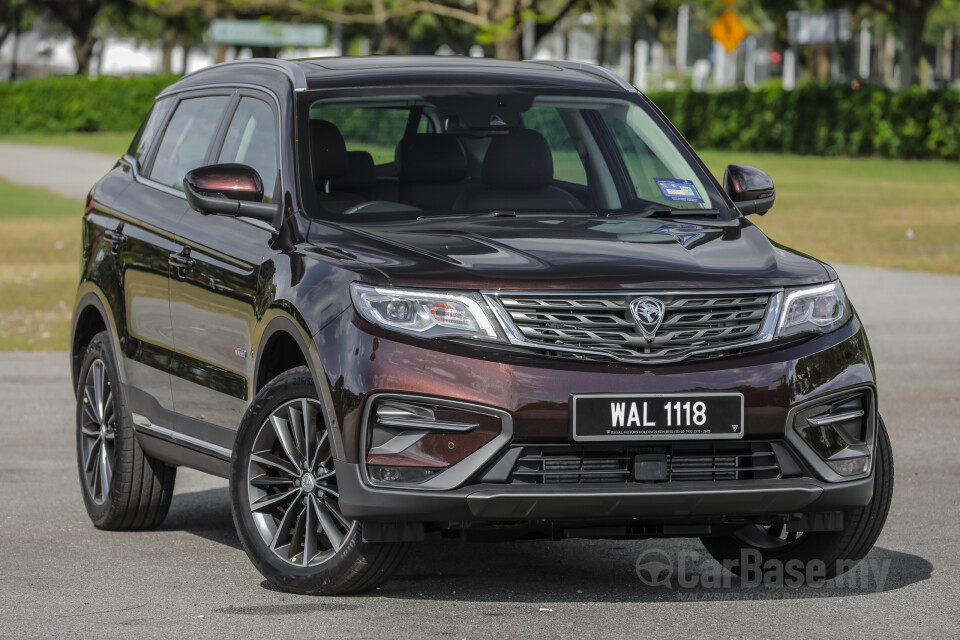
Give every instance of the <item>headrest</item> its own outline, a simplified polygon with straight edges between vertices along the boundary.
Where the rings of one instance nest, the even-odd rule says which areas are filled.
[[[313,120],[310,124],[310,136],[313,172],[314,179],[318,181],[324,181],[344,175],[347,170],[347,155],[346,146],[342,135],[336,125],[324,120]]]
[[[403,138],[397,146],[396,158],[401,182],[433,183],[449,183],[463,180],[467,174],[467,162],[466,155],[458,139],[451,134],[415,134]]]
[[[483,182],[490,186],[509,189],[534,189],[549,186],[553,180],[553,160],[547,140],[537,131],[529,129],[516,129],[505,135],[493,136],[483,161],[481,175]]]
[[[358,190],[371,188],[376,186],[375,164],[371,154],[365,151],[351,151],[347,154],[347,172],[331,181],[331,188],[345,190]]]

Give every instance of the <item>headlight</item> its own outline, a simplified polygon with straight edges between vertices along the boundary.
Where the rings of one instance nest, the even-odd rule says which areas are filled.
[[[826,285],[786,291],[785,303],[778,327],[776,337],[780,338],[801,333],[827,333],[842,326],[849,318],[851,314],[850,307],[840,283],[836,281]]]
[[[493,340],[503,340],[479,294],[415,290],[401,290],[353,283],[350,288],[354,304],[360,315],[373,324],[420,337],[429,338],[457,336]]]

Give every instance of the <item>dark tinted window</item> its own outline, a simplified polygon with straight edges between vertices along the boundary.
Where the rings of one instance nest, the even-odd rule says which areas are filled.
[[[182,190],[182,180],[187,172],[202,165],[211,141],[215,135],[221,117],[230,99],[230,96],[210,96],[182,100],[178,105],[161,139],[151,172],[149,177],[158,182]]]
[[[396,145],[404,137],[411,110],[404,108],[349,108],[325,107],[311,111],[310,118],[327,120],[337,126],[343,136],[348,151],[366,151],[372,154],[375,164],[379,165],[394,162]],[[422,133],[428,131],[428,121],[422,117],[418,123],[417,132]]]
[[[171,98],[166,98],[157,101],[154,105],[144,123],[138,132],[127,153],[139,161],[143,155],[152,144],[175,100]]]
[[[266,102],[255,98],[245,97],[240,100],[229,127],[217,163],[238,163],[250,166],[260,174],[264,187],[265,201],[271,201],[274,195],[278,174],[278,140],[274,112]]]
[[[587,179],[586,172],[573,140],[557,109],[551,106],[534,106],[523,114],[524,125],[541,133],[549,143],[554,166],[554,175],[556,179],[581,185],[587,185]]]

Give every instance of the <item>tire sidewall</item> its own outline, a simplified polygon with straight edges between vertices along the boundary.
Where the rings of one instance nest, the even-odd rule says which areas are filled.
[[[132,418],[123,393],[119,373],[108,334],[103,332],[93,337],[84,354],[80,369],[76,393],[76,423],[75,427],[77,463],[81,494],[88,514],[95,526],[100,527],[105,526],[114,519],[122,499],[118,479],[122,474],[127,473],[130,461],[123,459],[126,452],[132,451],[134,435],[132,424]],[[103,503],[98,505],[94,500],[87,486],[84,469],[82,445],[82,432],[84,387],[87,373],[97,358],[104,362],[113,397],[116,427],[114,446],[113,470],[107,496]]]

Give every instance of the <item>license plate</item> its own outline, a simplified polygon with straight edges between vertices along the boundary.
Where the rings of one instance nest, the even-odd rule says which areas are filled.
[[[607,394],[574,395],[572,399],[572,438],[579,442],[602,441],[732,439],[743,438],[743,395],[738,393],[694,394]]]

